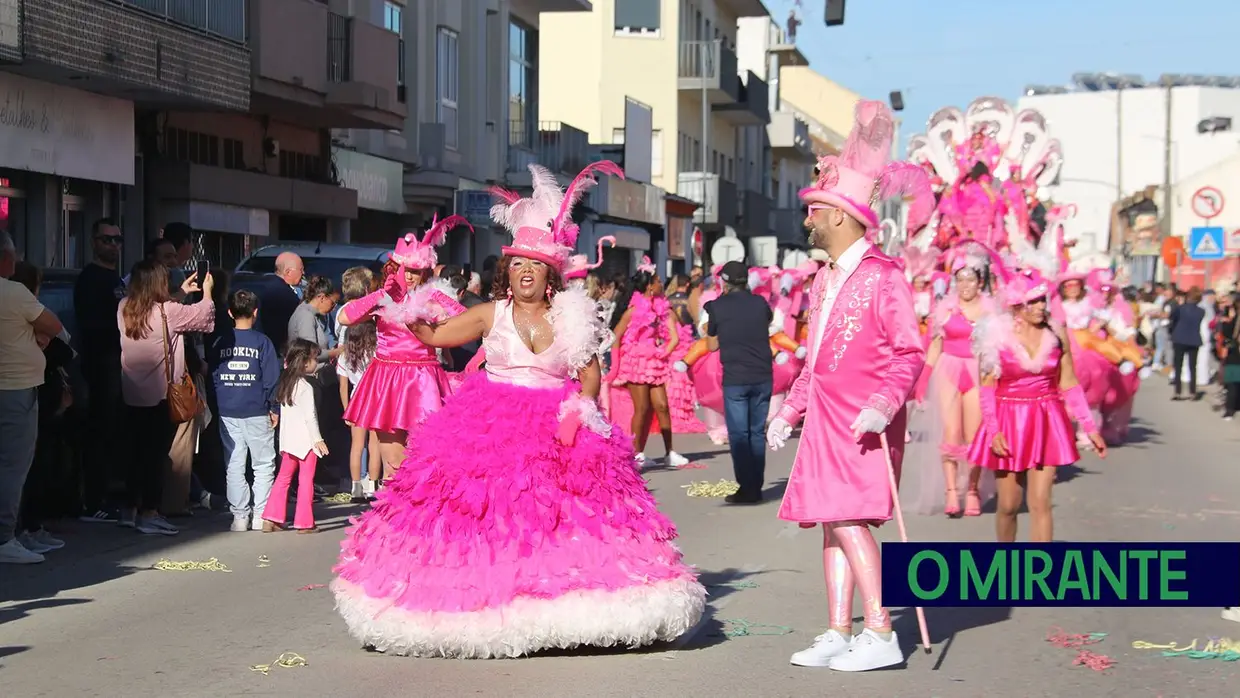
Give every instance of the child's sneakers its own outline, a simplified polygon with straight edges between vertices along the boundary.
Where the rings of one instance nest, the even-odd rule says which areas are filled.
[[[243,514],[241,515],[234,515],[233,521],[230,528],[230,532],[247,532],[251,526],[251,518],[249,515]]]

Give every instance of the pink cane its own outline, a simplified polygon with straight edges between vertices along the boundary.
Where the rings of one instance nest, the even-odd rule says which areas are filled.
[[[893,504],[893,508],[901,541],[905,543],[909,542],[900,504],[894,465],[891,458],[889,444],[885,433],[880,433],[881,444],[888,468],[889,483]],[[916,607],[915,609],[920,630],[924,650],[927,654],[931,653],[931,645],[929,637],[928,627],[923,607]]]

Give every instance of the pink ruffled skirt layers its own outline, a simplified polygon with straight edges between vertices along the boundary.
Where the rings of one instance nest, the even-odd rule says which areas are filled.
[[[429,415],[439,409],[445,397],[453,392],[448,377],[439,362],[434,360],[406,361],[375,358],[370,363],[357,385],[344,418],[347,422],[367,429],[388,433],[411,430]]]
[[[454,397],[410,435],[406,461],[371,509],[355,521],[346,538],[332,587],[339,610],[354,637],[368,647],[400,655],[470,658],[516,657],[547,649],[583,646],[638,646],[679,637],[701,620],[706,592],[675,546],[676,528],[659,510],[636,469],[630,440],[616,426],[606,439],[582,427],[571,447],[556,441],[559,407],[566,390],[529,388],[493,381],[482,373],[466,379]]]

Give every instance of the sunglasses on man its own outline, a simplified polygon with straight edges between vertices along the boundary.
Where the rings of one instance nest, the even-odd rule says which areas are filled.
[[[123,236],[119,235],[99,235],[95,239],[106,244],[119,245],[123,243]]]

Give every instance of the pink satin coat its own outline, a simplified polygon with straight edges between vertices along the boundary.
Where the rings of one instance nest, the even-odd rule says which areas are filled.
[[[859,443],[852,435],[851,426],[864,408],[875,408],[890,420],[885,433],[898,478],[904,451],[907,416],[905,406],[925,365],[925,349],[914,307],[912,289],[899,262],[871,246],[842,286],[832,308],[819,346],[812,345],[821,317],[821,302],[827,290],[829,268],[819,271],[813,284],[807,360],[778,415],[794,426],[805,419],[800,442],[779,513],[780,519],[802,523],[854,521],[883,522],[892,517],[892,501],[886,465],[878,434],[864,434]]]

